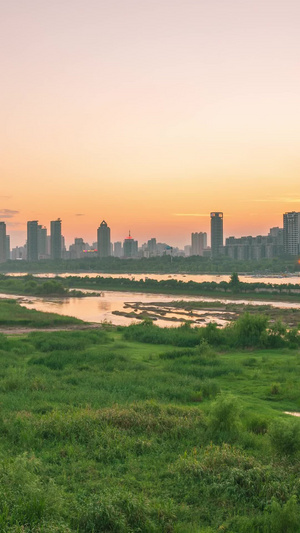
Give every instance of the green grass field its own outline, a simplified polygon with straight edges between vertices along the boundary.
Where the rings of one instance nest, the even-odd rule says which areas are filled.
[[[153,344],[125,339],[128,328],[108,328],[100,330],[61,332],[35,332],[17,337],[0,336],[0,430],[0,532],[129,532],[204,533],[224,531],[229,532],[287,533],[300,531],[300,485],[299,470],[300,422],[283,411],[300,411],[300,354],[298,349],[257,350],[219,350],[204,342],[193,347]]]
[[[39,328],[72,325],[78,325],[84,322],[74,317],[64,316],[53,313],[44,313],[39,311],[27,309],[18,304],[16,300],[10,299],[0,299],[0,327],[10,326],[19,327],[32,327]]]

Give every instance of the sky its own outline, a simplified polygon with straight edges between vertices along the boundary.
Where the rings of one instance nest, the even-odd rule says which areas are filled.
[[[26,220],[36,220],[50,228],[50,220],[62,218],[62,230],[68,245],[80,236],[90,243],[96,240],[97,227],[104,218],[111,228],[112,241],[123,240],[129,232],[141,244],[152,237],[176,246],[189,244],[191,231],[210,231],[209,212],[224,211],[224,236],[266,234],[271,226],[282,226],[282,212],[300,210],[300,1],[296,0],[11,0],[0,5],[0,29],[2,40],[0,51],[1,84],[0,89],[1,124],[0,129],[0,219],[6,222],[12,246],[21,245],[26,241]]]

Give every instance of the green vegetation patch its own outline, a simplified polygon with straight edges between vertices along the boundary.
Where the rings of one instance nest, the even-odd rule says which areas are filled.
[[[83,324],[83,321],[74,317],[65,316],[52,313],[45,313],[34,310],[27,309],[18,304],[16,300],[6,299],[0,299],[0,326],[32,327],[50,327],[77,324]]]
[[[300,420],[283,413],[300,411],[300,357],[297,333],[293,333],[294,347],[289,348],[290,338],[286,329],[271,330],[263,317],[245,317],[225,331],[212,326],[195,329],[188,326],[161,330],[149,322],[124,328],[62,332],[36,332],[18,337],[0,336],[0,531],[30,533],[34,532],[197,533],[227,532],[290,533],[299,531],[300,509]],[[276,334],[285,342],[277,348],[266,346],[266,339]]]

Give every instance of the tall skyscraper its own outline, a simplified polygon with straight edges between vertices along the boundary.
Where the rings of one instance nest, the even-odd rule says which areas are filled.
[[[219,255],[223,246],[223,212],[210,212],[211,222],[211,254],[213,258]]]
[[[7,257],[7,253],[6,234],[6,226],[5,222],[0,222],[0,263],[2,263],[6,261]]]
[[[203,232],[199,232],[199,233],[196,232],[191,234],[191,248],[190,255],[194,255],[203,256],[203,250],[207,248],[207,233]]]
[[[97,231],[97,242],[98,256],[101,258],[109,257],[111,254],[110,230],[110,229],[105,221],[103,220],[100,225]]]
[[[44,258],[47,256],[47,228],[41,225],[38,225],[37,236],[38,234],[38,257],[39,259]]]
[[[28,221],[27,224],[27,260],[30,261],[37,261],[38,259],[38,221]]]
[[[50,237],[51,259],[56,260],[60,260],[62,255],[62,245],[61,224],[61,219],[57,219],[56,221],[51,221],[50,226],[50,233],[51,231]]]
[[[283,235],[284,253],[291,255],[300,255],[300,212],[286,212],[283,216]]]

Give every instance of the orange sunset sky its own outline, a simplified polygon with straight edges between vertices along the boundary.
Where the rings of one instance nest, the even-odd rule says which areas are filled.
[[[224,235],[266,234],[271,226],[282,226],[282,212],[300,210],[300,0],[10,0],[1,3],[0,16],[2,43],[0,52],[1,86],[0,170],[1,174],[0,219],[6,222],[13,247],[26,241],[26,220],[37,220],[49,228],[49,221],[60,217],[67,245],[79,236],[90,242],[96,240],[96,229],[103,218],[111,228],[112,241],[123,240],[129,229],[140,244],[151,237],[173,245],[189,244],[191,231],[209,231],[209,211],[224,211]]]

